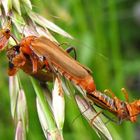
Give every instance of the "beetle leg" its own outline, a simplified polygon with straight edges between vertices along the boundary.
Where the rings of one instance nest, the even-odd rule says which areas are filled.
[[[110,90],[109,89],[105,89],[104,92],[105,94],[110,95],[113,99],[115,97],[114,93]]]
[[[37,71],[37,67],[38,59],[35,54],[32,54],[30,57],[30,58],[32,62],[33,73],[36,73]]]
[[[98,115],[99,117],[100,113],[101,115],[103,111],[102,110],[98,112],[97,113],[90,121],[91,126],[92,124]]]
[[[46,70],[47,70],[56,74],[57,72],[57,68],[56,70],[51,62],[49,57],[43,57],[43,60],[45,64],[46,68]]]
[[[16,38],[13,34],[10,34],[10,35],[15,42],[17,46],[19,44]]]
[[[12,63],[13,63],[15,67],[20,67],[24,65],[26,61],[26,59],[24,55],[22,54],[24,53],[21,53],[19,54],[12,59]]]
[[[74,57],[75,61],[77,58],[76,49],[74,47],[68,47],[66,50],[67,53],[71,53],[69,52],[74,51]]]
[[[43,61],[45,62],[46,70],[47,70],[51,72],[52,71],[50,67],[50,65],[48,61],[48,60]]]
[[[127,103],[128,101],[129,103],[129,98],[128,93],[125,88],[121,88],[121,91],[124,95]]]
[[[71,53],[69,52],[74,51],[74,58],[76,61],[77,57],[76,51],[75,47],[68,47],[66,50],[67,53]],[[61,43],[63,44],[59,44],[58,46],[67,45],[69,44],[67,43]]]

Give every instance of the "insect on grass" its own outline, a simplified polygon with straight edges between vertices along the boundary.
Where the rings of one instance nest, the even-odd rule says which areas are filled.
[[[118,98],[114,95],[111,96],[113,97],[110,97],[104,93],[102,93],[99,91],[97,91],[97,90],[90,94],[87,94],[87,97],[96,105],[104,109],[105,110],[107,110],[116,116],[118,119],[119,124],[124,120],[128,120],[132,122],[136,122],[137,118],[137,117],[140,113],[140,100],[136,100],[130,103],[128,102],[128,98],[127,98],[128,96],[126,91],[123,87],[122,89],[122,92],[124,92],[126,96],[126,101],[123,101]],[[106,90],[107,93],[110,93],[108,92],[110,91]]]

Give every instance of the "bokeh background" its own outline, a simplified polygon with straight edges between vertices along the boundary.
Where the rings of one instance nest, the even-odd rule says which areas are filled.
[[[75,37],[75,40],[69,40],[59,35],[53,34],[61,43],[65,42],[72,46],[76,47],[78,57],[78,61],[87,66],[92,70],[96,85],[98,90],[110,89],[114,92],[116,96],[124,101],[124,97],[120,90],[123,86],[126,88],[129,94],[130,101],[140,98],[140,1],[136,0],[66,0],[31,0],[33,6],[33,10],[50,20]],[[1,53],[0,58],[0,140],[13,140],[15,131],[14,124],[10,112],[10,103],[8,89],[8,80],[7,69],[8,63],[4,53]],[[67,140],[98,140],[99,138],[82,116],[78,117],[73,123],[73,121],[79,114],[77,107],[70,99],[66,99],[66,115],[64,129],[64,138]],[[44,140],[45,138],[41,129],[37,114],[35,102],[35,94],[31,84],[27,75],[21,72],[21,78],[23,82],[23,86],[26,93],[29,115],[29,127],[28,140]],[[107,126],[115,140],[140,140],[140,116],[135,124],[125,121],[120,125],[114,124],[113,122],[109,122]]]

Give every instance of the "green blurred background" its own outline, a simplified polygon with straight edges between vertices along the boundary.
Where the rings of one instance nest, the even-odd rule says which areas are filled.
[[[75,40],[69,40],[59,35],[54,35],[61,43],[66,42],[71,45],[76,47],[78,57],[78,61],[87,66],[92,70],[96,85],[98,90],[110,89],[114,92],[116,96],[124,101],[124,97],[120,90],[124,86],[129,92],[130,101],[140,98],[140,1],[136,0],[66,0],[31,0],[33,6],[33,10],[50,20],[75,37]],[[0,140],[13,140],[15,130],[10,111],[10,103],[8,91],[8,76],[6,72],[8,63],[4,52],[0,56],[0,130]],[[74,123],[71,122],[79,115],[78,109],[71,99],[66,99],[66,115],[64,129],[64,138],[67,140],[98,140],[99,138],[82,116],[78,117]],[[35,105],[35,94],[31,84],[27,75],[21,72],[24,89],[26,93],[29,115],[29,127],[28,140],[44,140],[45,138],[41,129],[38,118]],[[115,140],[140,140],[140,117],[135,124],[128,122],[124,122],[119,126],[111,122],[108,123],[107,126]]]

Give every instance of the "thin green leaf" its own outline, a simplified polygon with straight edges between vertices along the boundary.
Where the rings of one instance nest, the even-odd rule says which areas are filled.
[[[75,93],[75,90],[73,84],[64,77],[61,77],[62,85],[62,87],[65,93],[68,97],[70,97],[72,93]]]
[[[13,6],[15,8],[19,15],[21,15],[20,2],[19,0],[12,0]]]
[[[29,14],[30,18],[40,25],[45,28],[47,28],[53,31],[66,37],[69,38],[73,39],[73,37],[69,34],[56,25],[50,21],[41,16],[40,15],[33,12],[30,12]]]
[[[42,36],[42,35],[45,36],[51,40],[55,42],[57,42],[57,40],[52,36],[54,35],[50,35],[52,34],[48,31],[49,30],[45,28],[45,29],[41,27],[37,26],[36,25],[36,29],[39,35]]]
[[[30,0],[20,0],[30,9],[32,9],[32,5]]]
[[[34,26],[25,25],[27,26],[22,26],[22,30],[23,28],[22,33],[26,36],[31,36],[29,35],[40,36],[38,34],[33,27]]]
[[[25,94],[23,90],[21,89],[20,89],[17,101],[17,117],[18,121],[21,120],[23,125],[23,128],[24,130],[28,130],[28,115],[27,106]]]
[[[13,11],[13,15],[11,16],[12,20],[13,23],[17,23],[21,25],[24,25],[28,23],[25,23],[25,22],[22,16],[20,16],[17,12]]]
[[[19,90],[19,85],[17,76],[10,76],[9,79],[9,88],[10,98],[11,108],[11,112],[13,119],[15,118],[15,114],[17,103],[18,94]]]
[[[44,93],[39,84],[34,78],[31,78],[32,83],[37,96],[43,110],[48,123],[48,126],[49,130],[55,130],[56,129],[56,125],[54,120],[52,112],[48,103],[45,98]]]
[[[0,3],[0,15],[2,18],[2,12],[1,5],[1,1]]]
[[[3,0],[1,1],[4,8],[4,10],[7,16],[8,12],[8,1],[10,0]]]
[[[16,14],[18,13],[14,11],[12,17],[11,16],[13,24],[15,25],[19,33],[22,33],[23,32],[23,28],[25,24],[25,22],[23,18],[21,18],[23,17],[18,14]]]
[[[79,96],[77,95],[76,94],[75,98],[77,102],[79,108],[82,113],[82,114],[92,126],[95,131],[96,131],[98,135],[108,140],[112,140],[112,137],[107,128],[100,118],[101,117],[97,116],[96,117],[97,113],[90,105],[89,107],[89,103],[86,103],[88,102]],[[95,119],[93,120],[92,120],[93,118]],[[95,116],[95,118],[93,117]]]
[[[48,131],[47,133],[48,127],[47,120],[46,120],[44,112],[42,108],[38,99],[39,98],[36,98],[36,102],[38,115],[40,121],[44,134],[47,140],[48,136]]]
[[[12,8],[12,0],[8,0],[8,12],[10,12]]]
[[[16,140],[25,140],[26,139],[25,134],[22,123],[21,121],[18,121],[16,130],[15,139]]]
[[[35,91],[37,95],[38,100],[42,109],[45,118],[46,118],[48,129],[48,131],[47,131],[49,135],[48,136],[48,140],[63,140],[63,138],[62,134],[58,129],[56,126],[56,123],[55,123],[53,115],[49,105],[45,98],[43,91],[40,86],[39,84],[35,79],[31,78],[32,83]]]
[[[52,100],[53,98],[52,102],[54,115],[56,122],[57,125],[59,129],[60,130],[64,129],[63,128],[65,113],[65,103],[64,98],[61,81],[57,78],[55,79],[54,88],[52,92],[52,98],[53,96]]]

